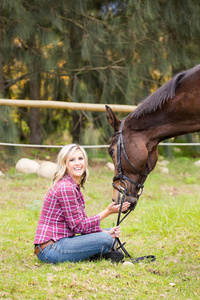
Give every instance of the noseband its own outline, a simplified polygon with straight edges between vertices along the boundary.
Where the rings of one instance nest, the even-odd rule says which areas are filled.
[[[122,131],[124,125],[124,121],[123,121],[120,126],[120,130],[119,131],[114,133],[114,135],[115,135],[119,134],[118,138],[117,147],[117,160],[118,170],[118,174],[114,176],[113,181],[113,187],[119,191],[121,193],[126,196],[135,197],[138,199],[140,198],[138,197],[142,194],[144,186],[142,183],[137,183],[125,175],[124,175],[122,171],[121,158],[121,148],[127,161],[131,167],[137,174],[141,175],[141,180],[145,175],[145,177],[148,176],[144,174],[137,170],[131,163],[126,153],[123,140]],[[135,196],[132,195],[128,193],[128,190],[127,185],[125,180],[129,181],[130,183],[134,185],[139,189],[139,193]],[[125,184],[125,188],[123,188],[120,184],[120,188],[119,188],[115,185],[115,181],[118,180],[119,180]]]

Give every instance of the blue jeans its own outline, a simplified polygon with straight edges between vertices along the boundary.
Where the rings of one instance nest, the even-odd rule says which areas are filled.
[[[50,245],[45,248],[38,254],[38,258],[42,261],[48,263],[56,263],[68,261],[70,262],[74,262],[86,260],[95,255],[99,254],[100,256],[105,254],[109,252],[112,248],[114,240],[109,233],[103,232],[94,233],[85,235],[77,235],[72,237],[63,238],[55,243]]]

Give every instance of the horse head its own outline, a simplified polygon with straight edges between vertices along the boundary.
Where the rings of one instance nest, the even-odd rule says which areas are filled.
[[[108,122],[110,123],[114,130],[109,149],[109,154],[113,160],[115,171],[115,175],[113,179],[113,201],[118,204],[120,203],[122,194],[124,195],[126,200],[131,203],[129,208],[130,210],[134,209],[143,190],[144,185],[143,185],[149,173],[152,171],[156,164],[158,155],[157,152],[157,145],[153,147],[149,142],[148,135],[141,131],[133,128],[134,124],[127,118],[122,121],[118,119],[110,107],[106,105],[106,114]]]
[[[179,73],[152,94],[142,101],[135,110],[122,121],[117,118],[110,107],[106,106],[106,116],[114,131],[111,141],[109,152],[115,167],[115,176],[113,180],[114,191],[113,195],[113,199],[116,203],[120,203],[120,194],[126,195],[126,200],[131,203],[130,209],[134,208],[143,189],[143,185],[148,175],[154,168],[156,164],[158,156],[158,145],[161,141],[188,133],[200,132],[200,123],[199,119],[200,113],[200,64],[191,69]]]

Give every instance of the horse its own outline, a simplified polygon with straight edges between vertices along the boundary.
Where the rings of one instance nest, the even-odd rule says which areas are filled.
[[[200,131],[200,64],[190,69],[179,73],[156,91],[141,102],[136,109],[132,112],[123,120],[119,120],[110,107],[106,104],[106,116],[108,121],[114,130],[108,152],[113,161],[115,170],[115,175],[113,179],[113,201],[118,205],[121,201],[122,194],[130,204],[129,211],[133,210],[137,204],[139,197],[143,191],[144,183],[148,176],[155,167],[158,159],[158,144],[167,139],[181,135]]]

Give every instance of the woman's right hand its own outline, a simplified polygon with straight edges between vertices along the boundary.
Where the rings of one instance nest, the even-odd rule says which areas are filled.
[[[108,231],[106,232],[109,233],[112,237],[113,238],[119,238],[121,234],[121,230],[120,226],[117,226],[112,228]]]

